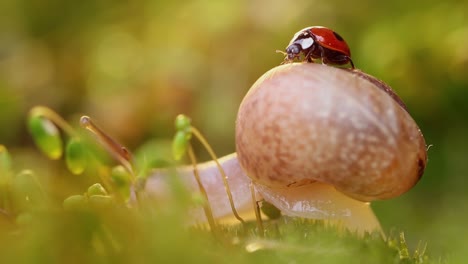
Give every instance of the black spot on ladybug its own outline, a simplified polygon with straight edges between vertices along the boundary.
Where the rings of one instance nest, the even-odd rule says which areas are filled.
[[[345,40],[337,33],[333,31],[334,36],[340,41],[341,41]]]

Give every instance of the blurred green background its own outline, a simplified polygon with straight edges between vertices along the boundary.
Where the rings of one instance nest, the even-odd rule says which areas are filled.
[[[115,1],[3,0],[0,4],[0,143],[4,144],[16,159],[18,167],[50,166],[33,145],[25,127],[28,109],[38,104],[49,106],[76,126],[80,114],[90,115],[108,132],[132,150],[154,138],[168,139],[173,136],[173,118],[180,113],[190,115],[194,123],[206,136],[218,154],[222,155],[234,152],[234,123],[238,105],[251,84],[262,74],[282,61],[283,56],[275,53],[275,49],[284,49],[294,33],[307,26],[324,25],[338,32],[349,42],[355,66],[389,83],[406,103],[430,145],[428,165],[424,177],[413,190],[399,198],[375,203],[374,208],[385,229],[404,230],[411,245],[416,245],[419,240],[427,242],[429,254],[458,262],[468,256],[468,197],[466,176],[468,171],[468,1],[462,1],[316,1],[312,0],[282,1],[253,0],[247,1]]]

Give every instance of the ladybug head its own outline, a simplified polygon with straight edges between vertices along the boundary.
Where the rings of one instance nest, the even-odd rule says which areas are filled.
[[[299,43],[294,43],[290,45],[286,48],[286,51],[288,60],[292,60],[297,57],[299,57],[299,53],[303,50],[302,49]]]
[[[300,52],[304,52],[312,48],[315,42],[313,37],[312,37],[306,32],[295,36],[286,49],[286,52],[288,56],[288,60],[292,60],[300,56],[299,54]]]

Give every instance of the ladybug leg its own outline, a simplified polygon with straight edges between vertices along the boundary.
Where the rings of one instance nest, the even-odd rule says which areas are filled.
[[[341,55],[343,56],[336,57],[336,61],[335,62],[340,65],[344,65],[349,63],[351,65],[351,69],[355,69],[355,68],[354,64],[352,60],[349,56]]]
[[[312,51],[310,49],[307,53],[303,53],[305,54],[303,61],[307,60],[309,63],[312,62],[313,62],[311,56]]]
[[[293,63],[296,58],[299,58],[299,56],[296,56],[292,59],[290,59],[286,56],[282,63],[280,65],[289,63]]]
[[[305,55],[304,59],[303,61],[307,60],[307,62],[312,63],[314,62],[312,58],[312,55],[315,48],[314,44]]]
[[[324,51],[323,47],[319,46],[318,47],[320,50],[320,54],[321,60],[323,65],[325,65],[329,63],[329,61],[326,56],[325,53],[325,49]]]
[[[355,68],[354,64],[351,58],[349,57],[347,57],[349,61],[350,65],[351,63],[352,69],[356,69]]]

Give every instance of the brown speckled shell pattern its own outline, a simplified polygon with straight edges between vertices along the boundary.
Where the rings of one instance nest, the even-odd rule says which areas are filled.
[[[424,171],[427,158],[425,141],[417,125],[409,114],[391,97],[372,82],[348,71],[319,64],[303,63],[294,63],[280,66],[269,71],[254,84],[242,102],[238,114],[236,125],[236,146],[239,160],[247,175],[256,182],[272,188],[292,188],[316,181],[334,185],[336,189],[354,198],[365,201],[393,198],[405,192],[415,185]]]

